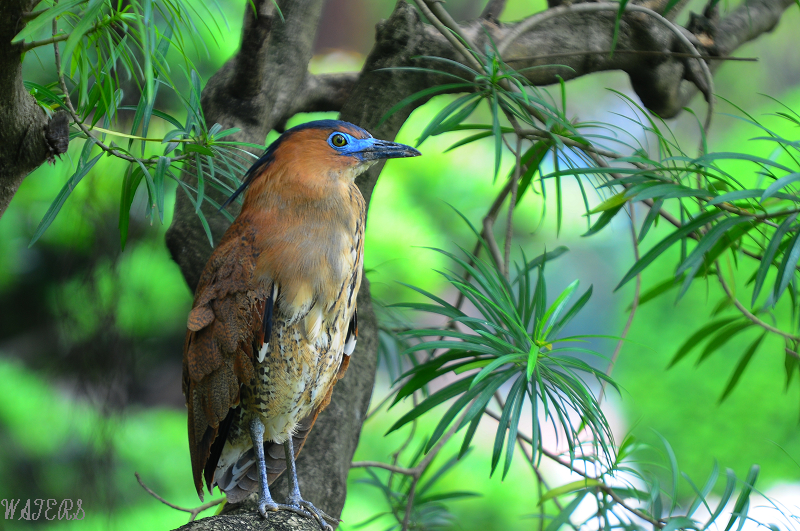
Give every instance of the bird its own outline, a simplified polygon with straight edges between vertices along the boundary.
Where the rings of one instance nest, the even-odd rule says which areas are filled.
[[[287,510],[315,518],[324,529],[326,514],[301,497],[294,463],[319,413],[329,404],[334,384],[345,375],[358,335],[356,300],[362,277],[366,206],[354,178],[382,159],[420,156],[420,152],[407,145],[376,139],[363,128],[340,120],[318,120],[287,129],[246,172],[239,187],[223,205],[222,209],[244,193],[241,211],[220,240],[202,272],[188,319],[183,354],[182,386],[188,410],[188,436],[194,484],[201,501],[204,495],[204,481],[210,493],[215,485],[235,504],[258,490],[258,510],[265,519],[270,511]],[[268,486],[288,468],[289,493],[284,504],[275,503]]]

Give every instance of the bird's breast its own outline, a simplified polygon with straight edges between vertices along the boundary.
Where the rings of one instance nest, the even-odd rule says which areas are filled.
[[[319,405],[332,385],[342,361],[346,330],[345,317],[341,311],[339,315],[323,315],[313,336],[307,333],[307,323],[303,321],[291,323],[284,318],[279,318],[274,322],[267,352],[262,361],[257,363],[255,383],[244,395],[245,408],[260,415],[265,425],[267,437],[276,442],[283,442],[294,431],[295,427]]]
[[[267,284],[276,283],[279,287],[278,310],[283,313],[290,322],[300,319],[316,304],[323,304],[327,309],[337,300],[342,287],[352,276],[354,269],[361,269],[364,225],[364,202],[354,184],[344,197],[337,200],[296,205],[292,208],[267,210],[260,215],[258,239],[259,254],[255,272],[257,281]]]

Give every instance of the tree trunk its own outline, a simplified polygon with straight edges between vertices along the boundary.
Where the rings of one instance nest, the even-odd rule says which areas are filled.
[[[31,9],[39,0],[3,0],[0,4],[0,219],[25,177],[44,162],[54,156],[65,152],[68,144],[68,122],[63,114],[56,114],[51,121],[24,86],[22,76],[22,43],[11,44],[11,40],[24,26],[23,13]]]

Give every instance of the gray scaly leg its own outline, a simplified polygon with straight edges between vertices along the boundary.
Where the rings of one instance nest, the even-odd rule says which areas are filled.
[[[315,517],[324,531],[328,530],[333,531],[333,528],[324,521],[327,520],[338,523],[338,520],[330,516],[318,509],[311,503],[302,499],[299,488],[296,471],[296,466],[294,456],[292,436],[290,436],[284,444],[285,457],[287,462],[289,486],[289,494],[286,500],[287,505],[295,507],[300,510],[306,509]]]
[[[267,511],[275,512],[281,510],[291,511],[306,517],[313,517],[318,515],[313,515],[303,509],[301,505],[290,504],[284,505],[276,503],[271,496],[269,488],[263,445],[265,428],[259,417],[255,416],[250,423],[250,433],[256,455],[259,472],[261,492],[258,502],[258,512],[265,518],[267,518]],[[295,479],[295,489],[296,487],[296,477]],[[294,467],[293,461],[291,466]]]

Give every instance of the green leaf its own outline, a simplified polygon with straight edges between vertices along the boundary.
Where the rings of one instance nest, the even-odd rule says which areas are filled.
[[[761,189],[746,189],[744,190],[737,190],[716,197],[707,203],[709,206],[722,204],[726,202],[731,203],[742,199],[761,198],[765,190]],[[770,196],[782,199],[797,201],[797,197],[787,194],[773,192]]]
[[[791,169],[772,160],[744,153],[728,152],[717,152],[715,153],[710,153],[696,159],[693,162],[702,166],[708,166],[707,162],[711,162],[717,160],[742,160],[752,162],[764,166],[777,168],[787,173],[793,173]]]
[[[156,206],[160,221],[163,222],[165,195],[165,180],[166,172],[169,166],[169,157],[159,156],[154,177],[153,175],[154,188],[156,195]]]
[[[661,440],[667,453],[669,460],[669,469],[671,473],[672,485],[671,499],[672,503],[669,514],[673,513],[678,502],[677,496],[678,484],[678,474],[679,470],[676,457],[673,449],[667,440],[660,433],[656,432],[656,433]]]
[[[786,187],[790,184],[800,180],[800,171],[795,173],[791,173],[777,180],[767,188],[764,192],[761,197],[762,202],[771,197],[782,188]]]
[[[722,212],[705,212],[696,217],[695,219],[679,228],[672,233],[657,244],[636,262],[623,278],[617,286],[614,291],[618,290],[625,284],[632,279],[649,265],[659,256],[675,243],[684,238],[701,227],[722,215]]]
[[[773,293],[773,301],[777,302],[789,283],[794,277],[796,268],[800,257],[800,230],[794,234],[788,245],[782,261],[778,267],[777,277]]]
[[[613,209],[622,205],[630,199],[626,195],[627,191],[623,191],[605,200],[599,205],[593,209],[588,212],[588,214],[598,213],[604,211]]]
[[[534,310],[533,315],[534,330],[538,326],[542,316],[546,310],[546,302],[547,298],[546,293],[546,285],[543,272],[544,267],[543,266],[538,269],[538,277],[533,299]]]
[[[632,201],[643,201],[647,199],[656,198],[668,199],[688,197],[709,198],[710,192],[704,189],[694,189],[673,183],[666,183],[662,184],[657,184],[653,186],[649,186],[636,194],[632,189],[627,192]]]
[[[701,504],[705,506],[709,513],[711,513],[711,511],[707,504],[706,499],[716,483],[719,476],[719,469],[718,464],[715,459],[711,473],[702,491],[697,493],[698,495],[696,499],[689,508],[686,515],[691,516],[699,508]]]
[[[48,209],[46,213],[33,236],[29,246],[30,247],[40,238],[52,223],[71,193],[80,181],[92,168],[102,156],[103,152],[89,161],[78,166],[75,173],[70,177],[53,202]],[[93,142],[87,142],[90,146],[94,144]]]
[[[422,144],[428,137],[451,131],[453,127],[468,117],[475,108],[480,103],[479,99],[471,103],[472,99],[481,98],[478,94],[472,93],[459,97],[445,107],[438,113],[431,120],[421,134],[417,141],[417,145]],[[457,113],[451,119],[447,120],[458,108],[464,106],[466,107]]]
[[[89,4],[85,11],[81,15],[78,21],[71,32],[65,44],[62,57],[69,58],[86,33],[97,19],[105,4],[105,0],[89,0]],[[65,64],[62,61],[62,73]]]
[[[85,2],[87,0],[63,0],[39,15],[33,20],[27,23],[23,29],[12,39],[12,44],[30,37],[34,37],[39,30],[45,27],[49,27],[53,19],[62,14]]]
[[[604,484],[600,481],[593,478],[584,479],[569,483],[549,490],[543,494],[538,504],[541,505],[551,499],[553,499],[569,493],[601,486]]]
[[[518,419],[515,406],[516,402],[524,399],[524,393],[520,394],[520,389],[528,382],[520,375],[512,386],[509,392],[509,397],[502,412],[495,437],[491,463],[491,474],[493,474],[499,462],[506,437],[506,430],[510,427],[510,423],[513,415]],[[514,446],[517,441],[508,439],[508,445]]]
[[[500,123],[499,98],[495,89],[492,87],[492,96],[491,100],[492,114],[492,130],[495,140],[495,161],[494,178],[496,179],[500,168],[502,156],[503,134],[501,130]]]
[[[517,200],[516,204],[518,205],[522,197],[529,188],[535,174],[540,167],[543,160],[549,151],[551,144],[546,141],[537,141],[526,151],[521,160],[523,166],[527,165],[527,168],[520,178],[518,187]]]
[[[743,523],[746,519],[747,513],[746,506],[749,505],[749,499],[755,485],[760,469],[759,465],[753,465],[750,470],[744,482],[744,485],[739,495],[735,504],[729,521],[725,528],[725,531],[729,531],[738,518]]]
[[[578,288],[580,282],[577,278],[566,288],[562,292],[548,309],[539,322],[535,335],[536,339],[543,339],[549,335],[549,330],[545,331],[545,327],[551,321],[556,321],[571,297]]]
[[[727,218],[714,225],[702,238],[695,248],[679,266],[676,271],[676,276],[680,275],[688,269],[695,267],[703,261],[704,254],[722,237],[728,234],[729,230],[738,225],[744,223],[749,222],[753,219],[748,216],[746,217],[733,217]],[[695,275],[690,275],[689,281]]]
[[[201,209],[198,213],[198,217],[203,227],[211,248],[213,249],[214,245],[212,232],[203,212]],[[179,186],[183,189],[192,205],[196,207],[196,202],[191,192],[191,188],[185,183],[179,179],[175,179]]]
[[[582,295],[564,316],[561,320],[556,323],[549,331],[545,339],[549,341],[555,338],[572,319],[576,316],[589,300],[593,291],[593,286],[591,285],[583,295]]]
[[[516,445],[519,425],[522,408],[524,404],[526,395],[527,383],[530,379],[528,378],[518,387],[513,387],[511,393],[514,393],[516,388],[516,400],[514,404],[513,413],[509,425],[508,441],[506,455],[506,459],[502,478],[505,479],[511,466],[513,455]],[[517,379],[522,381],[522,378]]]
[[[753,291],[751,306],[754,306],[762,288],[770,267],[773,263],[774,259],[783,238],[799,215],[795,213],[784,220],[774,233],[768,245],[760,262],[756,276]]]
[[[474,376],[471,386],[472,388],[486,378],[493,375],[494,371],[504,365],[511,363],[520,362],[525,359],[524,354],[520,353],[511,353],[500,356],[493,360],[482,369],[478,374]],[[536,348],[534,345],[532,348]]]
[[[618,40],[620,27],[620,22],[622,18],[626,8],[628,0],[620,0],[618,10],[615,17],[614,26],[612,37],[611,50],[610,57],[613,57],[613,52],[616,48],[616,45]]]
[[[714,321],[704,326],[685,341],[673,357],[668,366],[669,369],[673,366],[687,355],[705,338],[721,328],[737,320],[739,318],[734,317],[730,318],[726,318]]]
[[[488,131],[473,135],[471,135],[463,139],[458,141],[450,146],[444,150],[445,153],[457,148],[482,139],[487,138],[492,136],[492,132]]]
[[[727,469],[726,474],[726,485],[722,495],[714,512],[709,519],[703,529],[707,529],[712,523],[714,523],[725,508],[732,495],[733,494],[737,479],[734,472],[730,469]]]
[[[572,514],[580,504],[588,493],[588,490],[579,491],[575,497],[548,525],[545,529],[545,531],[558,531],[564,525],[568,523]]]
[[[699,529],[699,524],[690,518],[685,516],[677,516],[669,518],[666,524],[662,529],[662,531],[675,531],[681,529]],[[676,3],[680,0],[671,0],[671,3]]]
[[[646,235],[649,231],[653,223],[658,219],[664,200],[663,198],[662,198],[654,202],[653,206],[649,209],[646,217],[642,224],[638,237],[638,242],[641,243]]]
[[[755,340],[748,348],[740,360],[718,403],[722,403],[732,391],[738,382],[745,369],[765,337],[767,333],[765,332]]]
[[[191,143],[186,143],[183,147],[186,153],[193,152],[208,156],[213,156],[213,151],[207,147],[203,145]]]
[[[402,100],[387,111],[379,121],[376,128],[381,126],[386,120],[399,110],[409,104],[417,100],[435,95],[442,92],[451,91],[455,91],[461,89],[466,89],[472,87],[472,83],[451,83],[427,88],[412,95]]]
[[[436,392],[424,400],[417,406],[403,416],[387,431],[387,434],[396,430],[415,419],[426,412],[444,402],[468,390],[471,382],[471,378],[464,378]]]
[[[195,208],[195,213],[200,212],[202,204],[205,198],[205,182],[206,180],[203,171],[202,159],[199,151],[195,153],[195,168],[197,175],[198,184],[197,185],[197,202]],[[187,147],[192,146],[190,143]],[[185,151],[193,151],[188,149]]]
[[[722,328],[712,337],[699,357],[696,365],[700,364],[704,361],[713,353],[726,344],[734,336],[750,327],[755,325],[751,321],[744,319],[740,321],[732,323]]]
[[[654,299],[672,289],[676,287],[680,284],[681,278],[672,277],[661,282],[649,289],[643,292],[640,296],[638,304],[640,306]],[[627,311],[632,310],[632,304],[627,307]]]
[[[152,67],[152,53],[151,48],[153,44],[150,37],[151,33],[147,28],[153,23],[152,16],[152,0],[141,0],[143,9],[141,13],[138,12],[138,5],[134,3],[134,9],[137,13],[136,21],[138,25],[140,34],[140,43],[144,60],[143,71],[145,78],[145,84],[143,92],[144,98],[148,100],[148,104],[151,104],[155,97],[155,89],[154,91],[155,78],[154,71]],[[193,69],[192,73],[194,76],[195,72]]]
[[[510,368],[499,373],[495,373],[483,389],[481,393],[470,406],[460,423],[459,430],[468,422],[470,422],[475,417],[483,413],[488,403],[491,399],[496,391],[511,377],[518,373],[518,368]]]
[[[466,455],[469,450],[471,442],[477,429],[481,419],[481,415],[476,415],[470,423],[466,433],[465,434],[460,451],[459,450],[458,458],[460,459]]]
[[[481,393],[488,382],[486,382],[480,385],[472,387],[457,399],[442,417],[425,446],[424,452],[426,453],[430,451],[436,443],[442,436],[455,418],[467,404],[473,400],[479,393]]]
[[[604,211],[602,213],[595,223],[588,231],[581,235],[583,237],[591,236],[597,233],[610,223],[619,211],[624,207],[624,203]]]
[[[790,349],[785,349],[784,368],[786,376],[784,393],[787,391],[795,374],[800,366],[800,360],[798,360],[798,354]]]
[[[121,188],[120,210],[119,223],[121,249],[124,251],[128,235],[130,215],[130,209],[137,190],[143,176],[141,169],[137,165],[131,164],[126,171]]]

